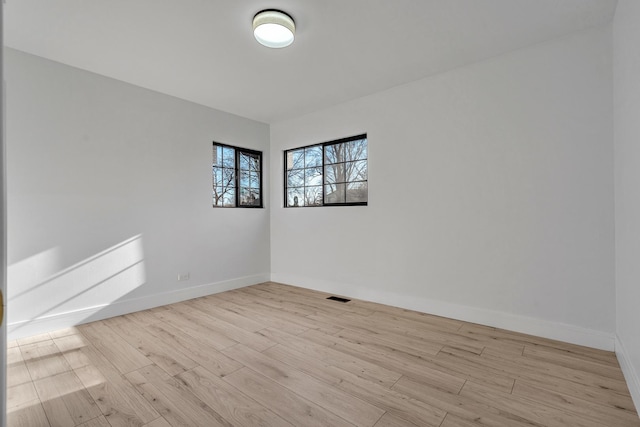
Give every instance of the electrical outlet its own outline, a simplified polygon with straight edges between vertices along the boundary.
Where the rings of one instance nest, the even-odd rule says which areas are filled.
[[[189,273],[185,273],[183,274],[178,274],[177,279],[179,281],[184,281],[189,280],[190,276],[190,274]]]

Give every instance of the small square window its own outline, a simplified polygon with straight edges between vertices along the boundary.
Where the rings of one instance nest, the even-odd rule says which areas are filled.
[[[213,142],[213,151],[212,173],[213,179],[213,207],[263,207],[262,196],[262,152],[221,144]]]

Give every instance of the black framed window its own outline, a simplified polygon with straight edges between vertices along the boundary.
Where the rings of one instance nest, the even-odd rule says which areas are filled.
[[[351,137],[319,144],[284,151],[285,169],[285,207],[332,206],[357,205],[368,205],[368,143],[366,134]]]
[[[255,207],[259,208],[263,207],[262,196],[262,153],[258,151],[231,146],[213,142],[213,160],[212,165],[213,187],[213,207]]]

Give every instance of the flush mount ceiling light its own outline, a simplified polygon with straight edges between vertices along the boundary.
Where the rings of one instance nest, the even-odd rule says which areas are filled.
[[[253,19],[253,24],[254,36],[259,43],[270,48],[283,48],[288,46],[294,41],[295,31],[295,24],[292,18],[286,13],[276,10],[265,10],[256,14]]]

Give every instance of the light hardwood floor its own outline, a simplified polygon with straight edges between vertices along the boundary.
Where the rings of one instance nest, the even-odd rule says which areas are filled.
[[[356,426],[360,427],[421,426],[459,427],[478,426],[640,426],[629,392],[614,354],[607,352],[357,300],[346,303],[325,300],[328,294],[272,283],[267,283],[10,342],[8,353],[8,418],[10,427],[67,426],[101,427],[132,426],[162,427],[173,426]]]

